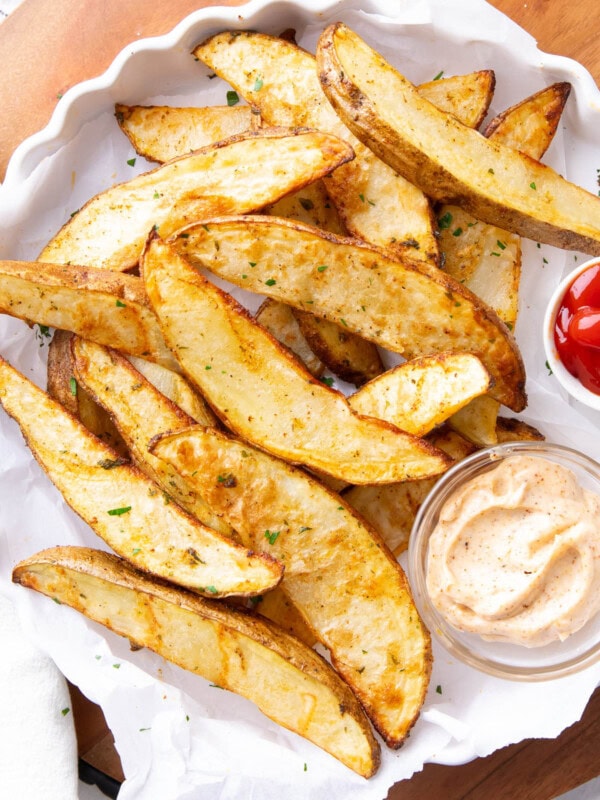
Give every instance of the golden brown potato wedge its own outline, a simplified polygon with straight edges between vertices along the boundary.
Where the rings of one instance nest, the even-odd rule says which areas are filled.
[[[191,490],[180,478],[176,471],[148,451],[149,442],[156,434],[187,428],[195,421],[144,378],[125,357],[103,346],[75,337],[72,343],[74,373],[78,383],[84,387],[91,396],[111,417],[124,440],[137,467],[152,480],[160,486],[164,493],[201,522],[231,538],[234,533],[210,508],[202,497]]]
[[[497,417],[497,438],[498,442],[522,441],[544,441],[545,437],[538,429],[522,420],[514,418]]]
[[[153,360],[171,369],[178,370],[179,366],[165,342],[152,309],[148,305],[142,281],[136,277],[99,269],[28,262],[0,261],[0,312],[22,319],[72,332],[127,353]]]
[[[268,297],[261,305],[255,315],[257,321],[282,344],[294,353],[314,376],[319,377],[323,374],[326,365],[316,356],[303,334],[291,308]]]
[[[296,607],[279,586],[271,591],[257,598],[252,598],[250,601],[256,612],[277,624],[289,633],[295,636],[310,647],[314,647],[318,639]]]
[[[71,332],[56,330],[48,348],[47,375],[47,393],[84,424],[88,430],[118,452],[124,458],[129,459],[128,448],[108,414],[97,404],[76,380],[71,349],[71,341],[74,336]]]
[[[63,547],[43,551],[18,564],[13,571],[13,581],[72,607],[133,642],[157,652],[168,660],[252,701],[271,719],[311,741],[363,776],[370,777],[379,765],[379,748],[359,705],[349,689],[322,658],[301,642],[268,621],[154,580],[138,572],[125,562],[112,555],[87,548]]]
[[[255,114],[249,106],[223,106],[192,108],[181,108],[165,106],[130,106],[116,103],[115,116],[121,129],[129,139],[137,153],[151,161],[163,163],[182,156],[198,149],[249,130],[254,126],[259,115]]]
[[[249,132],[201,149],[106,190],[90,200],[61,229],[40,254],[39,261],[66,264],[70,263],[122,271],[137,264],[149,231],[154,227],[166,236],[190,222],[215,213],[243,213],[260,208],[330,172],[353,157],[352,148],[340,139],[317,131],[271,130]]]
[[[417,87],[418,93],[441,110],[451,114],[468,127],[478,128],[485,118],[492,100],[495,88],[495,73],[491,70],[482,70],[464,75],[446,77],[434,80],[421,84]]]
[[[217,596],[259,594],[276,585],[281,580],[282,568],[273,558],[253,554],[195,520],[174,503],[167,502],[159,488],[136,468],[123,462],[116,452],[96,438],[62,407],[0,358],[0,403],[8,414],[17,422],[32,453],[73,510],[116,552],[140,568],[205,594]]]
[[[329,648],[332,663],[355,692],[371,720],[390,747],[399,747],[417,719],[429,680],[431,657],[429,636],[418,616],[404,572],[372,529],[338,497],[302,471],[244,443],[229,438],[212,429],[196,429],[158,437],[152,451],[172,464],[236,530],[247,547],[271,554],[286,565],[281,590],[287,594],[321,642]],[[218,480],[224,474],[228,481]]]
[[[323,181],[316,181],[300,191],[289,195],[268,206],[264,210],[268,215],[295,219],[334,233],[345,234],[346,232],[334,205],[330,200],[325,188]]]
[[[490,306],[511,329],[515,327],[518,311],[518,295],[521,267],[521,240],[518,235],[477,220],[467,211],[453,204],[442,204],[439,210],[440,244],[444,271],[466,286]]]
[[[355,162],[338,169],[326,180],[326,188],[348,231],[365,240],[402,254],[408,249],[416,259],[437,263],[438,253],[429,201],[419,189],[399,176],[353,136],[332,109],[319,84],[314,56],[291,42],[262,33],[234,31],[219,33],[196,47],[193,54],[227,81],[251,105],[258,109],[265,122],[273,125],[306,126],[333,133],[351,143],[356,153]]]
[[[497,420],[499,408],[499,402],[487,395],[472,399],[473,400],[450,417],[448,423],[455,431],[474,444],[485,447],[490,446],[497,443]]]
[[[485,137],[501,142],[505,145],[517,149],[538,160],[543,156],[554,136],[572,86],[567,82],[557,82],[543,89],[499,114],[488,124],[484,132]]]
[[[154,233],[145,251],[142,266],[148,297],[155,310],[167,341],[176,353],[184,372],[199,388],[217,414],[237,434],[276,455],[317,469],[353,483],[373,483],[420,477],[445,471],[447,459],[423,440],[405,433],[383,421],[360,417],[351,410],[344,396],[316,379],[230,296],[211,283]],[[244,260],[244,270],[253,268]]]
[[[194,420],[202,425],[214,426],[218,424],[218,420],[204,400],[191,386],[182,375],[159,364],[136,356],[126,355],[127,359],[139,373],[163,395],[165,396]]]
[[[435,484],[436,478],[378,486],[355,486],[344,492],[343,498],[348,503],[379,532],[386,544],[396,556],[406,550],[416,514],[422,502]],[[444,426],[432,434],[430,438],[433,443],[457,461],[469,455],[477,449],[475,445],[468,442],[457,433]]]
[[[186,227],[185,238],[171,239],[177,250],[193,262],[246,289],[267,295],[340,324],[363,337],[408,358],[448,351],[466,351],[478,355],[494,380],[493,396],[515,410],[525,406],[523,363],[514,339],[495,313],[462,285],[440,270],[425,270],[413,262],[392,260],[384,251],[354,240],[337,237],[294,221],[249,215],[245,217],[224,217]]]
[[[388,64],[357,35],[340,22],[328,27],[320,37],[317,55],[321,83],[328,98],[338,113],[354,134],[394,169],[416,184],[434,200],[457,203],[482,220],[527,237],[559,247],[578,250],[595,255],[600,255],[600,198],[565,180],[553,170],[511,148],[486,138],[458,122],[452,115],[442,112],[422,97],[413,85]]]
[[[487,391],[490,385],[490,376],[480,360],[470,353],[442,353],[405,362],[371,381],[348,398],[349,405],[358,413],[383,419],[410,433],[423,436],[473,399]]]
[[[342,325],[318,317],[307,311],[295,308],[293,314],[307,342],[312,350],[326,365],[328,369],[341,379],[359,386],[381,374],[384,368],[379,352],[375,344],[353,333]]]

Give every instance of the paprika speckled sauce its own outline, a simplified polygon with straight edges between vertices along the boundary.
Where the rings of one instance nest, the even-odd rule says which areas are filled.
[[[554,461],[528,455],[513,455],[467,482],[446,499],[429,540],[426,574],[427,589],[434,607],[457,630],[479,634],[484,639],[535,647],[563,640],[577,631],[600,610],[600,496],[583,488],[572,471]]]
[[[554,340],[558,355],[565,368],[580,381],[583,386],[595,394],[600,395],[600,263],[595,263],[576,277],[568,288],[557,311],[554,329]]]

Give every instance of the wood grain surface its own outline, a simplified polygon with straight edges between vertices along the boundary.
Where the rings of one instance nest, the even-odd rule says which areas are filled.
[[[0,62],[4,68],[0,91],[0,177],[4,174],[9,157],[18,144],[47,123],[60,95],[76,83],[102,73],[125,45],[138,38],[163,34],[187,14],[203,6],[219,4],[201,0],[171,0],[165,3],[149,3],[145,0],[55,0],[26,0],[0,27]],[[595,692],[581,720],[554,740],[529,740],[500,750],[490,756],[459,767],[427,765],[423,771],[391,788],[388,800],[548,800],[600,774],[600,691]],[[584,65],[600,84],[600,0],[578,0],[569,4],[558,0],[495,0],[491,3],[531,33],[544,51],[572,57]],[[120,764],[100,710],[80,696],[75,708],[80,754],[118,779],[122,777]],[[236,1],[219,5],[240,5]]]

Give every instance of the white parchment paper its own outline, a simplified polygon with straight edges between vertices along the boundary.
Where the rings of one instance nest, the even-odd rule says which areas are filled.
[[[251,797],[263,800],[313,798],[377,800],[385,797],[389,786],[421,769],[424,761],[457,764],[527,737],[553,737],[579,718],[600,677],[600,664],[572,677],[532,685],[494,679],[456,662],[436,646],[431,688],[420,718],[404,748],[395,753],[384,748],[381,771],[369,781],[361,779],[314,746],[266,719],[252,704],[183,671],[148,651],[130,652],[127,642],[65,607],[10,583],[13,564],[45,547],[62,544],[105,546],[69,509],[30,456],[17,427],[3,412],[0,416],[0,591],[12,600],[31,639],[52,657],[64,674],[105,710],[127,778],[119,798],[188,798],[202,796],[203,800]],[[142,158],[127,164],[135,155],[113,121],[113,102],[164,102],[193,105],[224,103],[227,87],[189,56],[190,48],[204,37],[226,27],[259,29],[274,33],[294,26],[301,44],[312,49],[323,25],[339,18],[351,25],[414,82],[485,68],[496,70],[497,86],[491,113],[497,112],[556,80],[571,80],[574,89],[559,131],[545,160],[571,180],[596,193],[600,151],[600,96],[590,76],[574,62],[540,53],[531,37],[482,0],[405,0],[401,2],[268,2],[260,1],[238,9],[214,9],[196,13],[167,37],[130,46],[105,77],[73,89],[63,98],[48,129],[19,147],[0,192],[0,258],[32,259],[75,209],[103,188],[149,168]],[[600,415],[568,401],[545,366],[541,335],[543,310],[559,278],[586,257],[525,241],[520,316],[516,333],[527,366],[529,405],[521,417],[542,430],[548,440],[569,445],[597,458],[600,454]],[[44,387],[47,339],[36,327],[0,317],[0,353],[28,376]]]

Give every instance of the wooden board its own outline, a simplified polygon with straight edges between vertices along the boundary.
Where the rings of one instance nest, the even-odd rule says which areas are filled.
[[[116,55],[129,41],[169,31],[182,17],[200,7],[217,4],[200,0],[176,0],[153,4],[143,0],[54,0],[50,6],[46,0],[27,0],[0,28],[0,62],[3,66],[3,79],[0,86],[0,173],[3,177],[10,154],[24,138],[45,126],[59,98],[71,85],[104,72]],[[554,740],[528,740],[459,767],[429,765],[420,773],[390,789],[389,800],[421,800],[428,797],[443,800],[548,800],[600,774],[600,690],[595,693],[581,721]],[[492,0],[492,4],[533,34],[542,50],[576,58],[600,81],[600,49],[596,42],[600,27],[600,3],[596,0],[579,0],[575,3],[564,3],[560,0]],[[94,765],[120,780],[123,772],[99,708],[79,697],[74,707],[81,755]],[[239,5],[235,1],[220,5]]]

